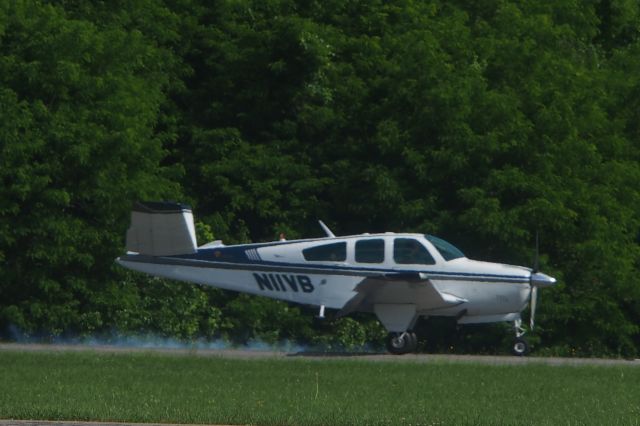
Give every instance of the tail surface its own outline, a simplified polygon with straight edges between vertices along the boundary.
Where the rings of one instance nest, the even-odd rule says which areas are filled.
[[[165,256],[197,253],[197,244],[192,211],[190,206],[173,202],[138,202],[134,205],[131,215],[131,224],[126,235],[126,249],[130,252],[135,252],[142,255],[159,256]]]

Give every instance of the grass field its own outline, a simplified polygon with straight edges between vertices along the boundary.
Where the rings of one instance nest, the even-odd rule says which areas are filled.
[[[252,359],[237,360],[224,358],[150,353],[50,352],[0,351],[0,418],[145,422],[282,425],[383,424],[456,425],[486,424],[582,425],[640,424],[640,367],[551,366],[535,364],[502,366],[452,363],[375,362],[358,360]]]

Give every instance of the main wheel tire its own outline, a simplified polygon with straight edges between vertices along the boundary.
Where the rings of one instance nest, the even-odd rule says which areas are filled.
[[[524,338],[520,337],[515,339],[512,349],[512,353],[517,356],[525,356],[529,353],[530,349],[530,347],[528,343]]]
[[[417,343],[417,339],[414,333],[405,332],[401,333],[393,332],[395,333],[389,333],[386,344],[388,351],[393,354],[398,355],[404,354],[412,351],[416,349]]]

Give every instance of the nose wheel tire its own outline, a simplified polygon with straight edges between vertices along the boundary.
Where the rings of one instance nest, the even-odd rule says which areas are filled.
[[[411,332],[405,332],[399,333],[389,333],[386,344],[387,348],[390,353],[398,355],[407,353],[415,351],[417,347],[417,337],[415,333]]]
[[[530,347],[528,343],[524,338],[520,337],[519,337],[515,339],[512,349],[512,353],[517,356],[524,356],[528,354],[530,350]]]

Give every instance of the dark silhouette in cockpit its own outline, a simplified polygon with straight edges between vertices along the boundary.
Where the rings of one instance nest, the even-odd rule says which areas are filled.
[[[394,251],[394,260],[399,264],[433,264],[435,263],[432,257],[424,246],[414,239],[409,239],[399,238],[395,240]]]

